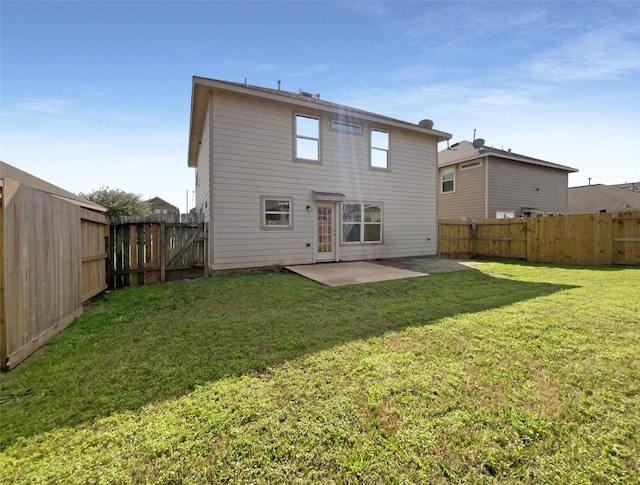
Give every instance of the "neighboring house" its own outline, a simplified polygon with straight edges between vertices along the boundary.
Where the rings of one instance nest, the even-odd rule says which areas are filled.
[[[626,182],[622,184],[617,184],[609,185],[609,187],[619,188],[621,189],[628,190],[633,192],[640,193],[640,182],[636,182],[628,183]]]
[[[521,155],[507,151],[484,146],[484,140],[478,139],[473,142],[461,141],[439,152],[439,160],[438,217],[442,219],[451,218],[507,218],[566,213],[568,208],[568,174],[578,170],[573,168]]]
[[[169,203],[163,199],[157,196],[152,198],[147,201],[153,215],[179,215],[180,213],[179,208]]]
[[[215,270],[437,254],[436,174],[437,144],[450,138],[450,134],[432,129],[429,120],[414,124],[329,102],[305,92],[296,93],[204,78],[193,77],[188,166],[196,168],[196,206],[209,224],[208,258],[211,270]]]
[[[588,213],[636,210],[640,210],[640,193],[638,193],[626,188],[617,188],[621,186],[610,186],[599,184],[568,188],[569,199],[569,213]]]

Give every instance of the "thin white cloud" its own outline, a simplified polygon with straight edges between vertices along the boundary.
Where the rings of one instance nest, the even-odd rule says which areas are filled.
[[[301,77],[319,74],[325,72],[329,69],[329,66],[325,64],[310,65],[306,66],[292,67],[284,66],[277,64],[272,64],[267,63],[263,64],[259,64],[253,65],[248,68],[248,71],[256,73],[257,72],[279,72],[282,76],[297,77]]]
[[[394,70],[388,77],[392,81],[398,82],[420,80],[420,79],[424,80],[435,76],[439,74],[438,68],[432,64],[417,64]]]
[[[454,112],[459,115],[484,113],[488,116],[505,111],[528,109],[535,107],[542,88],[524,85],[518,86],[506,86],[502,88],[492,87],[485,87],[479,82],[477,86],[466,83],[443,83],[431,85],[419,85],[407,88],[389,89],[376,89],[352,91],[343,94],[343,99],[348,100],[344,104],[351,105],[382,114],[401,118],[408,121],[436,113],[445,113],[450,117]]]
[[[554,82],[560,82],[580,80],[604,80],[619,79],[629,74],[640,72],[640,42],[637,37],[638,33],[624,28],[602,28],[587,33],[579,37],[568,41],[557,48],[537,55],[532,62],[523,64],[522,69],[533,77],[542,80]]]
[[[404,18],[390,22],[398,34],[398,44],[407,44],[412,47],[424,46],[426,52],[433,56],[450,56],[469,49],[469,47],[491,37],[497,37],[510,40],[506,44],[518,42],[522,39],[530,39],[532,35],[540,36],[543,30],[551,29],[555,22],[549,19],[549,15],[544,7],[530,10],[524,10],[512,4],[501,4],[498,9],[494,4],[482,2],[465,2],[464,8],[460,8],[462,4],[456,2],[451,4],[437,4],[437,8],[427,3],[422,11],[408,20]]]
[[[327,72],[331,67],[327,64],[316,64],[297,66],[290,66],[274,63],[265,62],[261,63],[253,63],[245,61],[239,62],[232,60],[223,60],[211,69],[206,68],[204,72],[225,72],[234,73],[231,78],[233,79],[236,73],[245,73],[259,77],[263,72],[268,74],[275,73],[282,79],[288,77],[299,77],[312,76]],[[247,81],[252,84],[251,80],[247,75]],[[222,79],[219,76],[215,79]],[[207,76],[206,73],[201,75]]]
[[[246,67],[247,70],[253,72],[271,72],[279,70],[283,68],[277,64],[264,63],[260,64],[255,64],[247,66]]]
[[[303,66],[286,70],[285,75],[293,77],[301,77],[319,74],[325,72],[329,70],[329,66],[326,64],[319,64],[317,65]]]
[[[99,116],[112,122],[120,124],[153,124],[149,117],[143,115],[139,113],[132,112],[119,110],[111,110],[100,113]]]
[[[50,114],[64,114],[70,106],[77,104],[80,100],[76,98],[25,98],[17,100],[15,107],[20,110],[26,110]]]
[[[377,1],[352,1],[339,4],[353,11],[359,12],[370,15],[377,16],[381,16],[389,14],[389,8],[385,2]]]
[[[102,96],[112,91],[111,89],[99,86],[80,86],[78,87],[74,87],[65,89],[64,92],[69,92],[80,95],[95,96]]]

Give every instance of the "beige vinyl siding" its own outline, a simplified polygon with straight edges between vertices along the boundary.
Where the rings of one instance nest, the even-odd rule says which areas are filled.
[[[520,215],[522,207],[535,208],[545,213],[563,213],[567,211],[568,203],[568,175],[566,171],[530,164],[503,160],[490,157],[488,169],[489,174],[488,195],[488,217],[495,217],[496,211],[514,211],[515,215]]]
[[[455,169],[454,192],[441,193],[441,180],[439,174],[438,183],[438,216],[440,219],[455,218],[485,218],[485,168],[484,160],[480,166],[460,170],[460,164],[450,166]],[[439,168],[439,173],[444,169]]]
[[[276,265],[313,263],[314,259],[314,235],[315,215],[312,191],[341,192],[351,201],[383,202],[384,208],[384,244],[340,246],[340,203],[336,204],[336,227],[339,259],[347,260],[436,254],[437,238],[435,187],[436,138],[427,135],[417,134],[394,127],[382,127],[390,131],[390,172],[369,169],[369,123],[360,120],[362,135],[331,130],[331,122],[335,115],[297,109],[288,104],[216,91],[213,96],[212,212],[210,237],[215,251],[209,259],[213,270]],[[294,161],[294,117],[296,113],[319,116],[321,120],[321,164]],[[261,199],[262,195],[293,198],[293,229],[275,229],[261,230]]]

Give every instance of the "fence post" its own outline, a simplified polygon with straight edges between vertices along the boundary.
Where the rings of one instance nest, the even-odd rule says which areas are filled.
[[[470,220],[470,234],[471,238],[470,245],[471,257],[476,257],[478,254],[478,228],[477,224]]]
[[[166,280],[166,260],[167,262],[166,254],[167,250],[166,243],[166,225],[164,221],[161,220],[159,230],[159,253],[160,275],[160,281],[164,283]]]
[[[203,256],[204,266],[204,276],[209,276],[209,223],[203,223],[203,227],[204,243],[203,241],[204,249],[203,247],[204,252]]]

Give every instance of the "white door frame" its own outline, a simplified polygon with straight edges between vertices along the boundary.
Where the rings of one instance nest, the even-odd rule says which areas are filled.
[[[338,261],[337,240],[336,236],[337,232],[336,228],[337,222],[337,203],[330,201],[319,201],[315,203],[314,212],[314,242],[313,246],[314,254],[314,263],[319,262]],[[329,208],[330,210],[328,225],[319,221],[320,213],[320,208]],[[329,251],[319,252],[320,246],[325,244],[324,249],[327,249],[327,244],[329,244]],[[321,234],[327,231],[331,232],[328,234]]]

